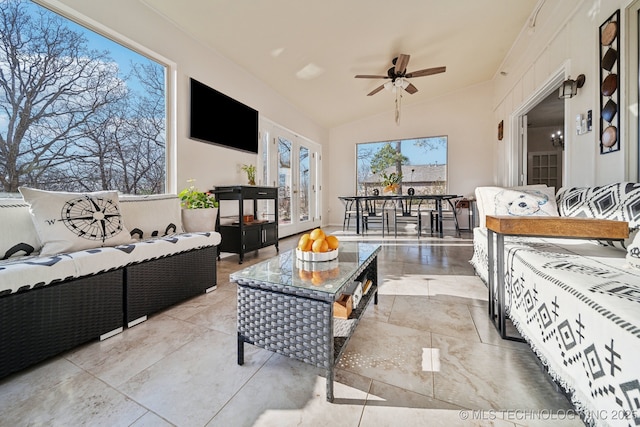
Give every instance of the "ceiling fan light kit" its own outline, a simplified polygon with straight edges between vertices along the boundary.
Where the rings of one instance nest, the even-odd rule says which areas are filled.
[[[402,78],[398,78],[394,81],[387,82],[383,85],[385,89],[392,91],[394,94],[399,89],[405,90],[410,84],[406,79]]]
[[[387,89],[396,95],[395,105],[395,115],[396,123],[399,124],[400,118],[400,109],[403,90],[412,95],[419,90],[407,79],[411,78],[427,76],[445,72],[447,67],[437,67],[419,70],[407,73],[406,70],[411,55],[401,54],[392,60],[393,67],[389,68],[386,76],[380,75],[356,75],[355,78],[380,79],[390,79],[390,81],[379,86],[366,95],[371,96],[379,92],[383,89]]]

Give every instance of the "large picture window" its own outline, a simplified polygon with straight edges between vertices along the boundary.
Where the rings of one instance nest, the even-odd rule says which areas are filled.
[[[165,85],[166,67],[134,51],[98,34],[35,3],[24,0],[0,0],[0,193],[15,193],[21,185],[51,190],[82,191],[114,189],[133,194],[164,193],[166,177],[166,114]]]
[[[416,194],[447,194],[447,147],[448,141],[446,136],[432,137],[387,141],[362,143],[358,143],[356,148],[357,174],[357,195],[365,195],[382,194],[385,189],[385,179],[394,176],[399,177],[399,184],[396,190],[401,194],[406,194],[410,188]]]

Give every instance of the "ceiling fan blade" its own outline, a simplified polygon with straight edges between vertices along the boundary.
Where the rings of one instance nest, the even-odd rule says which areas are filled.
[[[398,75],[402,75],[406,70],[410,57],[410,55],[402,54],[400,54],[395,62],[395,74]]]
[[[435,74],[442,73],[446,71],[446,66],[441,66],[443,67],[437,67],[420,70],[408,73],[404,76],[407,78],[419,77],[423,76],[427,76]]]
[[[355,78],[382,78],[386,79],[390,78],[389,76],[375,75],[356,75]]]
[[[384,85],[381,85],[375,89],[369,93],[368,92],[367,96],[371,96],[377,93],[383,89],[384,87]]]
[[[405,89],[409,94],[413,94],[417,92],[418,90],[413,84],[409,83],[409,84]]]

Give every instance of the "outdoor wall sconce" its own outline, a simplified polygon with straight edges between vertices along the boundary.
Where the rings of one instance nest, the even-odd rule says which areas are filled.
[[[581,74],[573,81],[570,77],[563,82],[559,90],[559,98],[570,98],[576,95],[578,88],[582,88],[585,82],[585,74]]]

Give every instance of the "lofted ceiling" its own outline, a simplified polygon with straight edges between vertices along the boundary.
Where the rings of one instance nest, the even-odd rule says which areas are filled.
[[[419,90],[413,94],[403,92],[402,107],[428,100],[493,78],[515,40],[545,0],[400,0],[393,2],[377,0],[190,0],[186,2],[171,0],[140,0],[197,40],[228,58],[271,87],[321,126],[332,127],[388,111],[393,118],[395,95],[385,89],[372,96],[366,95],[388,80],[354,79],[357,74],[386,75],[393,58],[401,54],[410,54],[407,72],[446,65],[446,73],[413,78],[409,81]],[[215,82],[205,82],[215,88]]]

